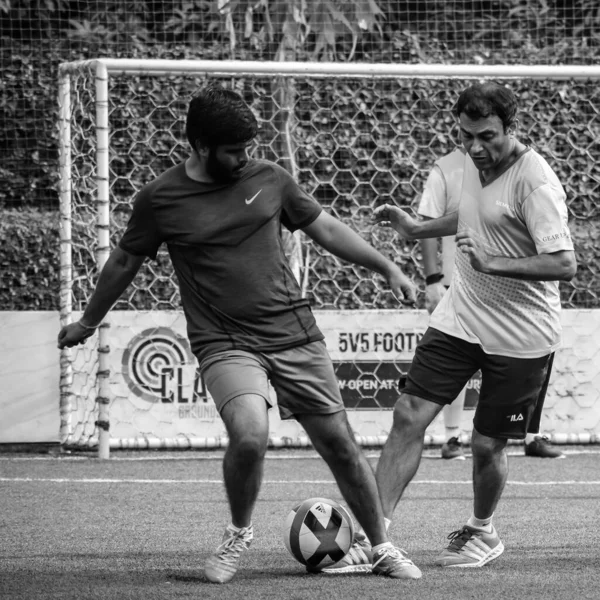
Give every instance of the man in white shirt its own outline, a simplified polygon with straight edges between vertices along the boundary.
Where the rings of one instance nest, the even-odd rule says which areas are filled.
[[[428,221],[416,221],[407,212],[387,204],[374,210],[374,223],[386,223],[407,239],[438,238],[456,233],[457,249],[451,285],[431,316],[430,325],[417,347],[407,378],[407,382],[394,409],[393,426],[377,466],[377,482],[388,526],[400,498],[419,467],[425,431],[446,404],[451,403],[475,372],[482,370],[482,382],[471,442],[473,458],[474,509],[466,524],[449,535],[450,542],[435,561],[442,567],[479,567],[498,557],[505,549],[491,521],[508,476],[507,439],[524,439],[527,433],[537,431],[555,350],[559,347],[561,339],[559,281],[569,281],[575,274],[577,266],[567,222],[566,194],[551,167],[537,152],[518,141],[514,135],[518,105],[512,92],[504,86],[489,82],[474,84],[462,92],[455,106],[463,146],[467,152],[459,211]]]
[[[418,214],[425,219],[437,218],[458,210],[466,153],[461,146],[436,161],[428,176],[418,207]],[[455,251],[455,245],[453,235],[441,238],[441,270],[438,259],[438,238],[429,238],[421,240],[421,247],[426,287],[426,308],[430,315],[434,310],[449,286],[451,281]],[[463,388],[453,402],[444,406],[443,415],[446,440],[441,449],[441,458],[465,460],[465,457],[461,441],[461,425],[465,400],[466,388]]]
[[[425,219],[438,218],[458,210],[466,161],[468,156],[463,146],[456,149],[436,161],[428,176],[418,207],[418,214]],[[421,240],[421,247],[423,258],[423,267],[426,283],[426,308],[431,315],[450,285],[454,263],[456,246],[453,236],[446,236],[441,239],[441,270],[438,259],[438,238],[429,238]],[[441,449],[441,456],[445,459],[465,459],[461,439],[461,427],[466,391],[464,387],[454,401],[443,408],[443,415],[446,439]],[[551,445],[547,437],[529,431],[525,438],[524,447],[526,456],[545,458],[565,458],[565,454]]]

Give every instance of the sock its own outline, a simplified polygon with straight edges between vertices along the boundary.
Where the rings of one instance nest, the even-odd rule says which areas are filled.
[[[237,527],[231,523],[228,527],[229,529],[234,531],[235,533],[239,533],[242,529],[246,529],[252,531],[252,523],[249,524],[249,525],[242,527]]]
[[[536,437],[540,436],[540,434],[538,433],[527,433],[525,439],[525,444],[528,444],[534,441]]]
[[[393,548],[393,544],[389,541],[372,547],[373,553],[375,553],[382,549],[387,548]]]
[[[447,427],[446,425],[445,430],[446,436],[446,440],[448,440],[451,438],[456,437],[460,442],[460,428],[458,427]]]
[[[391,523],[391,519],[385,518],[384,519],[384,520],[386,532],[388,531]]]
[[[491,533],[493,528],[492,524],[493,514],[489,517],[482,519],[476,518],[473,513],[469,519],[468,518],[467,524],[468,526],[485,531]]]

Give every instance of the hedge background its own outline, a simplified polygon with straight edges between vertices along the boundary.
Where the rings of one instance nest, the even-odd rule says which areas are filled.
[[[217,11],[218,2],[148,2],[141,4],[116,0],[71,2],[64,0],[49,2],[0,0],[0,63],[2,67],[0,90],[0,307],[4,310],[54,310],[58,306],[57,71],[60,62],[96,57],[194,58],[272,60],[279,38],[268,34],[267,5],[273,9],[290,2],[234,2],[231,14]],[[600,7],[595,0],[491,0],[476,2],[435,0],[419,1],[393,0],[385,2],[332,2],[307,3],[323,7],[323,15],[308,14],[312,28],[301,46],[294,48],[294,60],[324,59],[375,62],[509,64],[598,64],[600,60]],[[574,284],[562,288],[563,298],[570,306],[599,308],[598,243],[600,215],[596,206],[600,180],[597,164],[600,121],[598,103],[579,98],[593,116],[579,132],[568,122],[565,133],[577,149],[579,136],[584,136],[586,181],[572,182],[571,219],[580,265],[585,265]],[[414,160],[423,166],[411,181],[415,200],[432,160],[431,152],[425,149]],[[544,93],[523,98],[522,114],[544,114]],[[353,8],[360,6],[367,12],[348,15],[348,27],[327,7]],[[320,154],[317,139],[308,149],[298,152],[299,160],[310,160]],[[565,165],[550,162],[560,176],[566,177]],[[577,86],[571,86],[566,93],[578,96]],[[131,181],[132,190],[145,182]],[[553,94],[554,83],[548,83],[548,94]]]

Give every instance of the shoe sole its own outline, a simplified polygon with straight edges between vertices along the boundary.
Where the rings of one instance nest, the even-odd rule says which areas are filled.
[[[212,565],[210,559],[204,567],[204,577],[209,583],[220,584],[228,583],[234,577],[237,572],[237,567],[231,567],[226,570],[219,566]]]
[[[546,459],[565,459],[567,455],[562,454],[557,456],[549,456],[533,454],[527,454],[524,456],[530,457]]]
[[[372,568],[372,564],[362,564],[360,565],[349,565],[345,567],[335,568],[326,568],[321,571],[322,573],[331,574],[337,574],[360,573],[370,573]]]
[[[400,577],[396,576],[396,577],[393,576],[383,572],[378,572],[380,573],[373,572],[374,575],[388,577],[392,579],[415,580],[422,578],[422,573],[418,570],[418,574],[414,574],[402,576]]]
[[[232,579],[235,574],[234,575],[222,577],[212,576],[207,575],[205,571],[204,576],[204,577],[209,583],[216,584],[223,584],[228,583]]]
[[[478,568],[483,566],[498,557],[503,553],[504,549],[502,542],[500,542],[495,548],[479,561],[475,563],[449,564],[441,564],[441,562],[435,563],[444,568]]]

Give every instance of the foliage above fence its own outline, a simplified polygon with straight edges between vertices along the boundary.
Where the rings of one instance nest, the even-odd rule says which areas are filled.
[[[0,4],[0,36],[25,42],[61,39],[75,51],[83,51],[91,55],[158,46],[185,45],[198,50],[219,47],[233,59],[249,52],[257,59],[299,59],[308,54],[314,60],[353,60],[380,62],[375,56],[385,53],[392,60],[427,62],[433,60],[469,62],[492,60],[505,63],[507,52],[515,58],[540,63],[591,63],[590,51],[599,46],[598,33],[599,8],[596,0],[452,0],[275,0],[186,0],[137,2],[118,0],[55,0],[51,2],[2,0]]]

